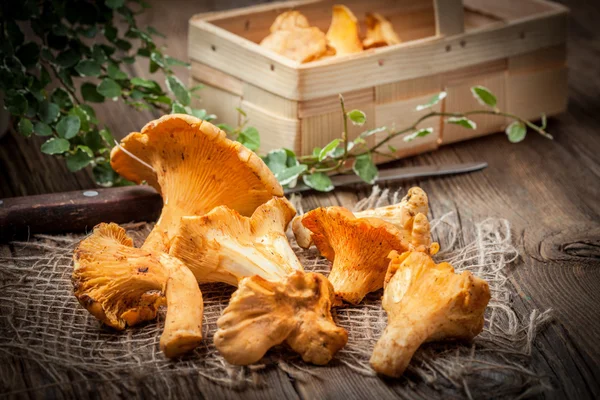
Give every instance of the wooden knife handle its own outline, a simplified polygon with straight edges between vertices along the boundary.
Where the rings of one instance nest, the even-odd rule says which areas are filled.
[[[59,193],[0,199],[0,241],[5,241],[25,239],[36,233],[50,233],[81,232],[90,231],[97,223],[106,222],[124,223],[142,221],[155,221],[158,217],[162,208],[162,200],[160,195],[152,188],[145,186],[130,186],[116,188],[96,189]]]

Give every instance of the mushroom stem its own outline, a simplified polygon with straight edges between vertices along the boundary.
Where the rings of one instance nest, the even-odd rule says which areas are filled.
[[[375,346],[370,362],[371,366],[379,373],[392,377],[400,377],[404,372],[417,349],[427,340],[429,334],[427,325],[406,319],[399,319],[390,322]]]
[[[169,277],[167,281],[165,290],[167,303],[167,312],[164,330],[160,340],[160,347],[166,357],[173,358],[181,355],[197,347],[202,340],[203,299],[198,285],[192,272],[183,265],[180,261],[166,255],[161,255],[161,262],[169,272]]]

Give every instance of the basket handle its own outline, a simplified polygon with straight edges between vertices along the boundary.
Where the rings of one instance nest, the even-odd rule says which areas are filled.
[[[436,27],[436,36],[450,36],[460,34],[464,32],[464,9],[462,0],[434,0],[435,19]]]

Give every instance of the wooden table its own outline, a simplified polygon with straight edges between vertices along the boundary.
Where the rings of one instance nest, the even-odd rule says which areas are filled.
[[[502,134],[444,147],[433,153],[398,161],[397,165],[415,165],[486,160],[490,166],[483,172],[441,179],[430,179],[408,182],[403,187],[415,184],[422,186],[429,194],[434,216],[452,209],[458,210],[464,232],[470,232],[474,223],[488,216],[510,219],[523,261],[510,275],[517,292],[514,305],[525,316],[533,309],[554,309],[555,322],[543,331],[535,343],[532,365],[535,370],[548,376],[556,390],[541,395],[550,398],[600,398],[600,54],[600,7],[583,0],[565,1],[572,9],[569,34],[570,100],[567,114],[550,120],[548,129],[556,138],[552,142],[531,133],[522,144],[511,145]],[[274,369],[267,372],[267,387],[241,392],[234,392],[197,378],[180,378],[174,396],[178,398],[384,398],[408,396],[400,386],[391,382],[365,378],[344,367],[323,367],[320,380],[292,381],[282,370]],[[13,133],[0,140],[0,198],[90,188],[95,185],[86,172],[70,174],[62,162],[39,152],[39,139],[26,140]],[[180,0],[167,2],[151,1],[153,8],[143,15],[140,24],[149,23],[169,36],[169,54],[186,59],[187,20],[193,13],[249,4],[249,0],[191,2]],[[140,128],[156,115],[136,112],[114,103],[100,106],[99,119],[106,121],[121,135]],[[337,190],[333,193],[305,196],[305,206],[311,208],[320,205],[351,205],[368,194],[370,188],[364,186],[355,190]],[[16,365],[27,385],[35,384],[44,376],[33,364]],[[147,76],[147,64],[131,66],[133,74]],[[441,394],[432,391],[429,397]]]

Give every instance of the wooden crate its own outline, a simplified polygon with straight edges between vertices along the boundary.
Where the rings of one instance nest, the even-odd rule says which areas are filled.
[[[301,154],[311,153],[314,147],[321,147],[341,135],[342,123],[338,94],[343,94],[348,109],[359,108],[367,113],[367,125],[361,128],[352,127],[350,136],[354,137],[365,129],[381,126],[404,128],[420,115],[414,107],[444,89],[449,95],[437,106],[439,110],[460,112],[478,106],[469,89],[476,84],[486,86],[497,95],[500,108],[530,119],[538,119],[542,113],[553,115],[566,110],[567,94],[566,41],[567,9],[558,4],[542,0],[344,0],[362,23],[366,12],[376,11],[391,20],[403,43],[364,51],[360,53],[300,64],[257,45],[267,34],[276,16],[285,10],[299,9],[311,23],[326,32],[331,21],[331,8],[338,0],[304,0],[269,4],[193,16],[189,24],[189,55],[192,62],[192,84],[202,83],[207,86],[198,105],[219,115],[219,121],[235,126],[241,116],[233,109],[240,106],[247,114],[250,124],[260,130],[263,153],[275,148],[288,147]],[[392,156],[401,157],[435,149],[439,146],[503,130],[507,122],[502,117],[480,116],[473,118],[479,125],[475,131],[447,124],[440,118],[425,121],[421,127],[432,127],[435,131],[427,137],[409,142],[397,138],[391,143],[397,150]],[[384,162],[390,158],[381,156],[376,162]]]

